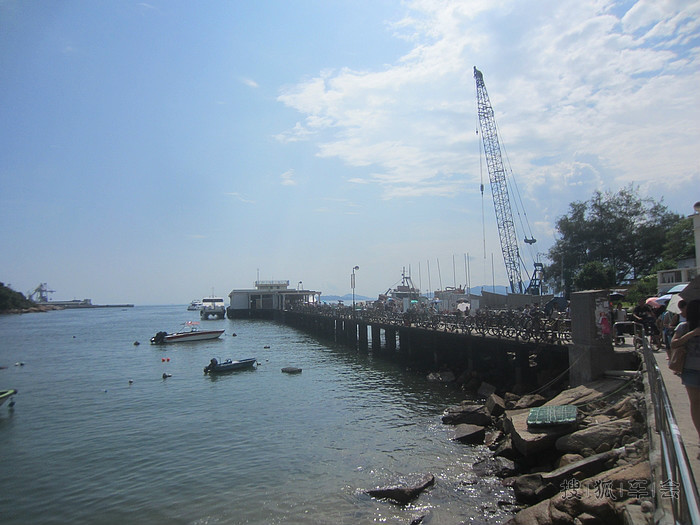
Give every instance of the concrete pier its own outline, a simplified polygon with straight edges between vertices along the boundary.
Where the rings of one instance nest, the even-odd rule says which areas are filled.
[[[510,339],[375,322],[347,317],[336,317],[306,312],[286,311],[278,320],[296,328],[323,338],[328,338],[357,351],[370,351],[379,356],[408,362],[414,367],[429,371],[444,369],[473,373],[496,385],[518,385],[525,389],[536,387],[540,379],[554,377],[566,370],[569,364],[568,347],[556,344],[527,342]]]

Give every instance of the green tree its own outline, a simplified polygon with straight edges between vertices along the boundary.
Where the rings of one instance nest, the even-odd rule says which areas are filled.
[[[577,291],[584,290],[609,288],[615,285],[615,273],[613,268],[598,261],[592,261],[584,264],[574,277],[573,282],[573,286]]]
[[[599,285],[587,280],[588,287],[601,288],[631,282],[651,273],[654,266],[664,259],[664,246],[671,230],[683,217],[668,210],[665,205],[650,198],[642,198],[635,186],[629,185],[616,193],[596,191],[589,201],[571,203],[568,214],[558,219],[556,225],[559,236],[547,255],[553,263],[546,268],[545,277],[557,290],[563,291],[568,295],[572,290],[577,275],[581,275],[580,279],[593,277],[593,267],[587,267],[586,272],[580,273],[588,263],[597,262],[614,273],[612,282],[608,282],[607,274],[598,274],[602,280]],[[686,235],[686,231],[682,229],[677,235]]]

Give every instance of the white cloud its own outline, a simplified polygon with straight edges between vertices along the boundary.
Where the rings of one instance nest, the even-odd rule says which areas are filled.
[[[234,197],[239,201],[245,203],[254,204],[255,202],[256,201],[250,199],[245,196],[244,196],[237,192],[228,192],[224,194]]]
[[[240,80],[243,84],[249,87],[254,88],[258,88],[259,86],[257,82],[256,82],[252,79],[244,77],[243,76]]]
[[[292,168],[281,175],[279,176],[282,180],[282,185],[287,186],[292,186],[297,184],[296,180],[294,179],[295,173],[295,172]]]
[[[568,202],[587,198],[593,189],[656,181],[660,177],[699,181],[700,176],[695,151],[700,138],[700,71],[697,48],[683,47],[692,34],[697,39],[700,2],[639,0],[627,12],[613,1],[475,2],[422,0],[407,3],[412,13],[390,25],[395,35],[413,43],[413,50],[378,71],[360,71],[343,68],[324,71],[282,91],[278,100],[305,115],[305,120],[280,136],[281,140],[314,140],[320,157],[336,158],[360,170],[350,181],[357,184],[377,184],[385,198],[456,195],[477,181],[479,162],[474,131],[476,121],[472,65],[479,62],[514,172],[519,173],[521,188],[534,196],[543,188],[565,208]],[[596,159],[594,166],[580,158]]]

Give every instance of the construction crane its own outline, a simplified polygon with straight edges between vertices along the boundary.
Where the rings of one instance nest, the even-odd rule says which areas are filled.
[[[503,255],[511,293],[528,293],[536,295],[541,295],[543,264],[536,261],[530,285],[525,291],[520,270],[522,260],[520,254],[517,236],[510,201],[507,180],[507,175],[503,162],[494,114],[484,82],[483,74],[474,66],[474,77],[476,82],[477,98],[477,109],[482,142],[488,170],[499,234],[501,248]],[[530,246],[537,241],[532,237],[525,236],[524,242]]]

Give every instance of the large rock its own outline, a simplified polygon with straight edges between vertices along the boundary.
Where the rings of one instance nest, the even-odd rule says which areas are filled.
[[[417,498],[420,493],[430,486],[434,485],[435,479],[432,474],[426,474],[420,481],[413,485],[405,486],[396,486],[374,489],[366,491],[369,495],[374,497],[388,499],[400,504],[405,505]]]
[[[471,444],[483,444],[485,436],[485,428],[477,425],[465,424],[458,424],[455,429],[455,435],[453,439],[462,443]]]
[[[491,419],[486,410],[485,406],[481,405],[475,405],[464,402],[460,405],[452,406],[448,408],[442,418],[443,423],[455,425],[462,423],[483,426],[489,426],[491,423]]]
[[[537,407],[542,405],[546,402],[546,398],[538,394],[529,394],[521,397],[515,404],[513,409],[521,409],[533,407]]]
[[[570,453],[581,453],[587,450],[599,450],[602,444],[607,444],[610,449],[620,444],[623,436],[628,435],[632,433],[632,422],[628,419],[618,419],[595,425],[589,427],[564,436],[557,439],[555,445],[558,451]]]
[[[488,414],[492,417],[497,418],[505,413],[505,401],[499,396],[495,394],[491,394],[488,398],[486,402],[486,409]]]
[[[504,430],[510,433],[513,446],[517,451],[526,456],[537,454],[546,450],[553,449],[557,439],[566,434],[571,432],[572,429],[570,425],[561,425],[534,429],[530,429],[527,424],[527,420],[529,413],[529,408],[522,411],[507,411],[504,423]]]
[[[560,525],[580,523],[606,525],[619,523],[615,506],[611,499],[588,493],[579,493],[575,495],[571,493],[559,493],[553,497],[521,511],[508,521],[505,525]],[[591,522],[591,517],[596,518]]]
[[[544,404],[550,406],[573,404],[580,405],[599,399],[621,387],[625,381],[618,379],[605,379],[596,381],[570,389],[562,391],[559,395]]]
[[[570,463],[552,471],[525,475],[517,477],[512,484],[516,498],[521,502],[530,503],[537,502],[550,497],[559,492],[567,481],[592,476],[602,471],[608,463],[614,461],[624,453],[624,447],[614,450],[599,454]]]
[[[472,469],[474,473],[480,477],[489,476],[496,476],[502,478],[513,476],[517,471],[514,461],[501,457],[490,457],[473,464]]]

